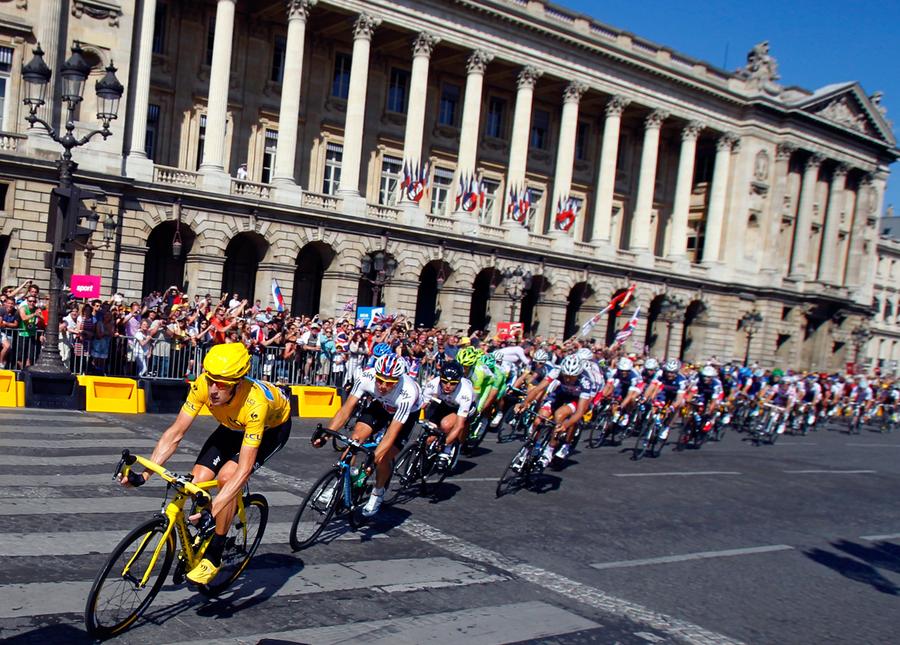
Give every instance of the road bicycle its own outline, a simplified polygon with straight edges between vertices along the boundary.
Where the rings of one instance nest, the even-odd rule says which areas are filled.
[[[295,551],[307,548],[315,542],[333,517],[346,520],[352,529],[358,529],[364,522],[362,509],[372,489],[371,475],[374,471],[374,452],[382,433],[376,434],[368,440],[362,442],[346,437],[340,433],[323,427],[319,423],[312,437],[312,442],[327,435],[342,443],[345,449],[338,461],[315,482],[304,498],[292,522],[289,539],[291,547]],[[358,463],[357,456],[363,454],[362,462]]]
[[[697,402],[691,401],[686,404],[686,411],[680,434],[675,448],[680,451],[686,448],[700,449],[709,438],[715,422],[715,416],[708,418],[704,415],[706,407],[705,402]]]
[[[203,556],[213,534],[204,535],[186,519],[185,504],[191,502],[187,516],[199,512],[211,503],[210,489],[217,487],[217,480],[192,483],[192,475],[179,475],[147,459],[124,450],[112,479],[127,478],[135,462],[167,481],[166,500],[171,490],[175,495],[160,512],[134,529],[117,545],[97,576],[88,595],[84,616],[86,629],[92,637],[104,639],[117,635],[133,624],[148,608],[160,590],[172,565],[176,563],[172,580],[175,585],[185,582],[185,573],[198,565]],[[195,587],[204,595],[213,597],[225,590],[244,570],[260,544],[266,527],[269,506],[262,494],[252,494],[246,489],[238,499],[237,510],[227,535],[219,573],[211,583]]]
[[[877,409],[880,414],[880,424],[879,428],[882,433],[892,433],[900,424],[900,415],[895,404],[891,403],[879,403]]]
[[[516,412],[515,407],[525,399],[526,394],[525,390],[510,387],[506,399],[506,409],[497,430],[497,442],[502,443],[510,441],[520,435],[524,438],[537,412],[538,402],[535,400],[520,413]]]
[[[391,481],[386,492],[384,503],[391,504],[398,500],[403,494],[418,486],[424,494],[429,487],[438,485],[445,479],[453,464],[442,466],[440,456],[445,447],[445,435],[437,425],[427,420],[417,422],[422,429],[415,441],[406,444],[395,460]]]
[[[483,410],[480,414],[473,407],[467,426],[467,433],[461,444],[461,453],[466,456],[471,456],[482,441],[490,425],[491,416],[487,410]]]
[[[759,445],[765,443],[772,445],[776,443],[779,435],[783,432],[784,418],[786,411],[784,407],[779,406],[769,403],[762,403],[760,414],[753,419],[753,425],[749,433],[754,445]]]
[[[669,430],[670,407],[663,401],[654,401],[647,422],[643,424],[643,428],[636,441],[632,456],[632,460],[639,460],[649,453],[651,457],[658,458],[661,454],[666,444]]]
[[[533,431],[528,434],[522,446],[506,467],[498,481],[495,494],[497,498],[516,488],[521,488],[530,484],[534,478],[542,473],[544,468],[540,458],[545,448],[549,443],[553,435],[556,425],[552,420],[546,419],[539,423]]]

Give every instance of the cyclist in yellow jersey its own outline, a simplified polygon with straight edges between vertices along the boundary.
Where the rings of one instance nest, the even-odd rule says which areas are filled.
[[[188,396],[173,424],[164,432],[154,449],[151,460],[161,466],[174,454],[183,437],[205,404],[220,424],[203,445],[192,471],[194,483],[218,479],[219,489],[209,510],[204,510],[199,519],[202,532],[214,531],[214,535],[199,565],[186,575],[188,579],[198,584],[206,584],[214,579],[220,567],[226,534],[236,511],[237,499],[250,475],[287,442],[291,429],[290,402],[283,392],[274,385],[247,377],[252,359],[242,342],[212,346],[203,362],[204,372],[192,383]],[[120,481],[123,486],[141,486],[152,474],[148,470]]]

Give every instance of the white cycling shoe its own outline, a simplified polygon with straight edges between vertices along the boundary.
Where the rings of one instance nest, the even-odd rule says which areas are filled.
[[[570,446],[566,443],[559,448],[555,454],[556,458],[563,460],[567,458],[571,450]]]
[[[371,517],[377,514],[382,504],[385,492],[385,489],[379,489],[375,488],[372,492],[367,502],[362,511],[363,516],[367,517]]]

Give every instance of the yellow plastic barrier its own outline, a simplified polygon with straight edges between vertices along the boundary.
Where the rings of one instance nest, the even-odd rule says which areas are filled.
[[[91,412],[105,412],[134,414],[146,412],[146,407],[144,395],[134,379],[111,377],[79,375],[78,384],[85,387],[85,410]]]
[[[25,383],[16,381],[16,373],[11,370],[0,370],[0,407],[24,407],[25,403]]]
[[[319,386],[291,386],[291,392],[298,397],[298,416],[304,418],[322,418],[331,417],[341,408],[341,400],[335,388]]]

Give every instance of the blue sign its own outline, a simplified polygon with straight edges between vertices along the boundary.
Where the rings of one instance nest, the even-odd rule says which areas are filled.
[[[384,307],[358,307],[356,315],[357,326],[363,327],[367,327],[370,325],[373,318],[376,314],[380,316],[384,316]]]

